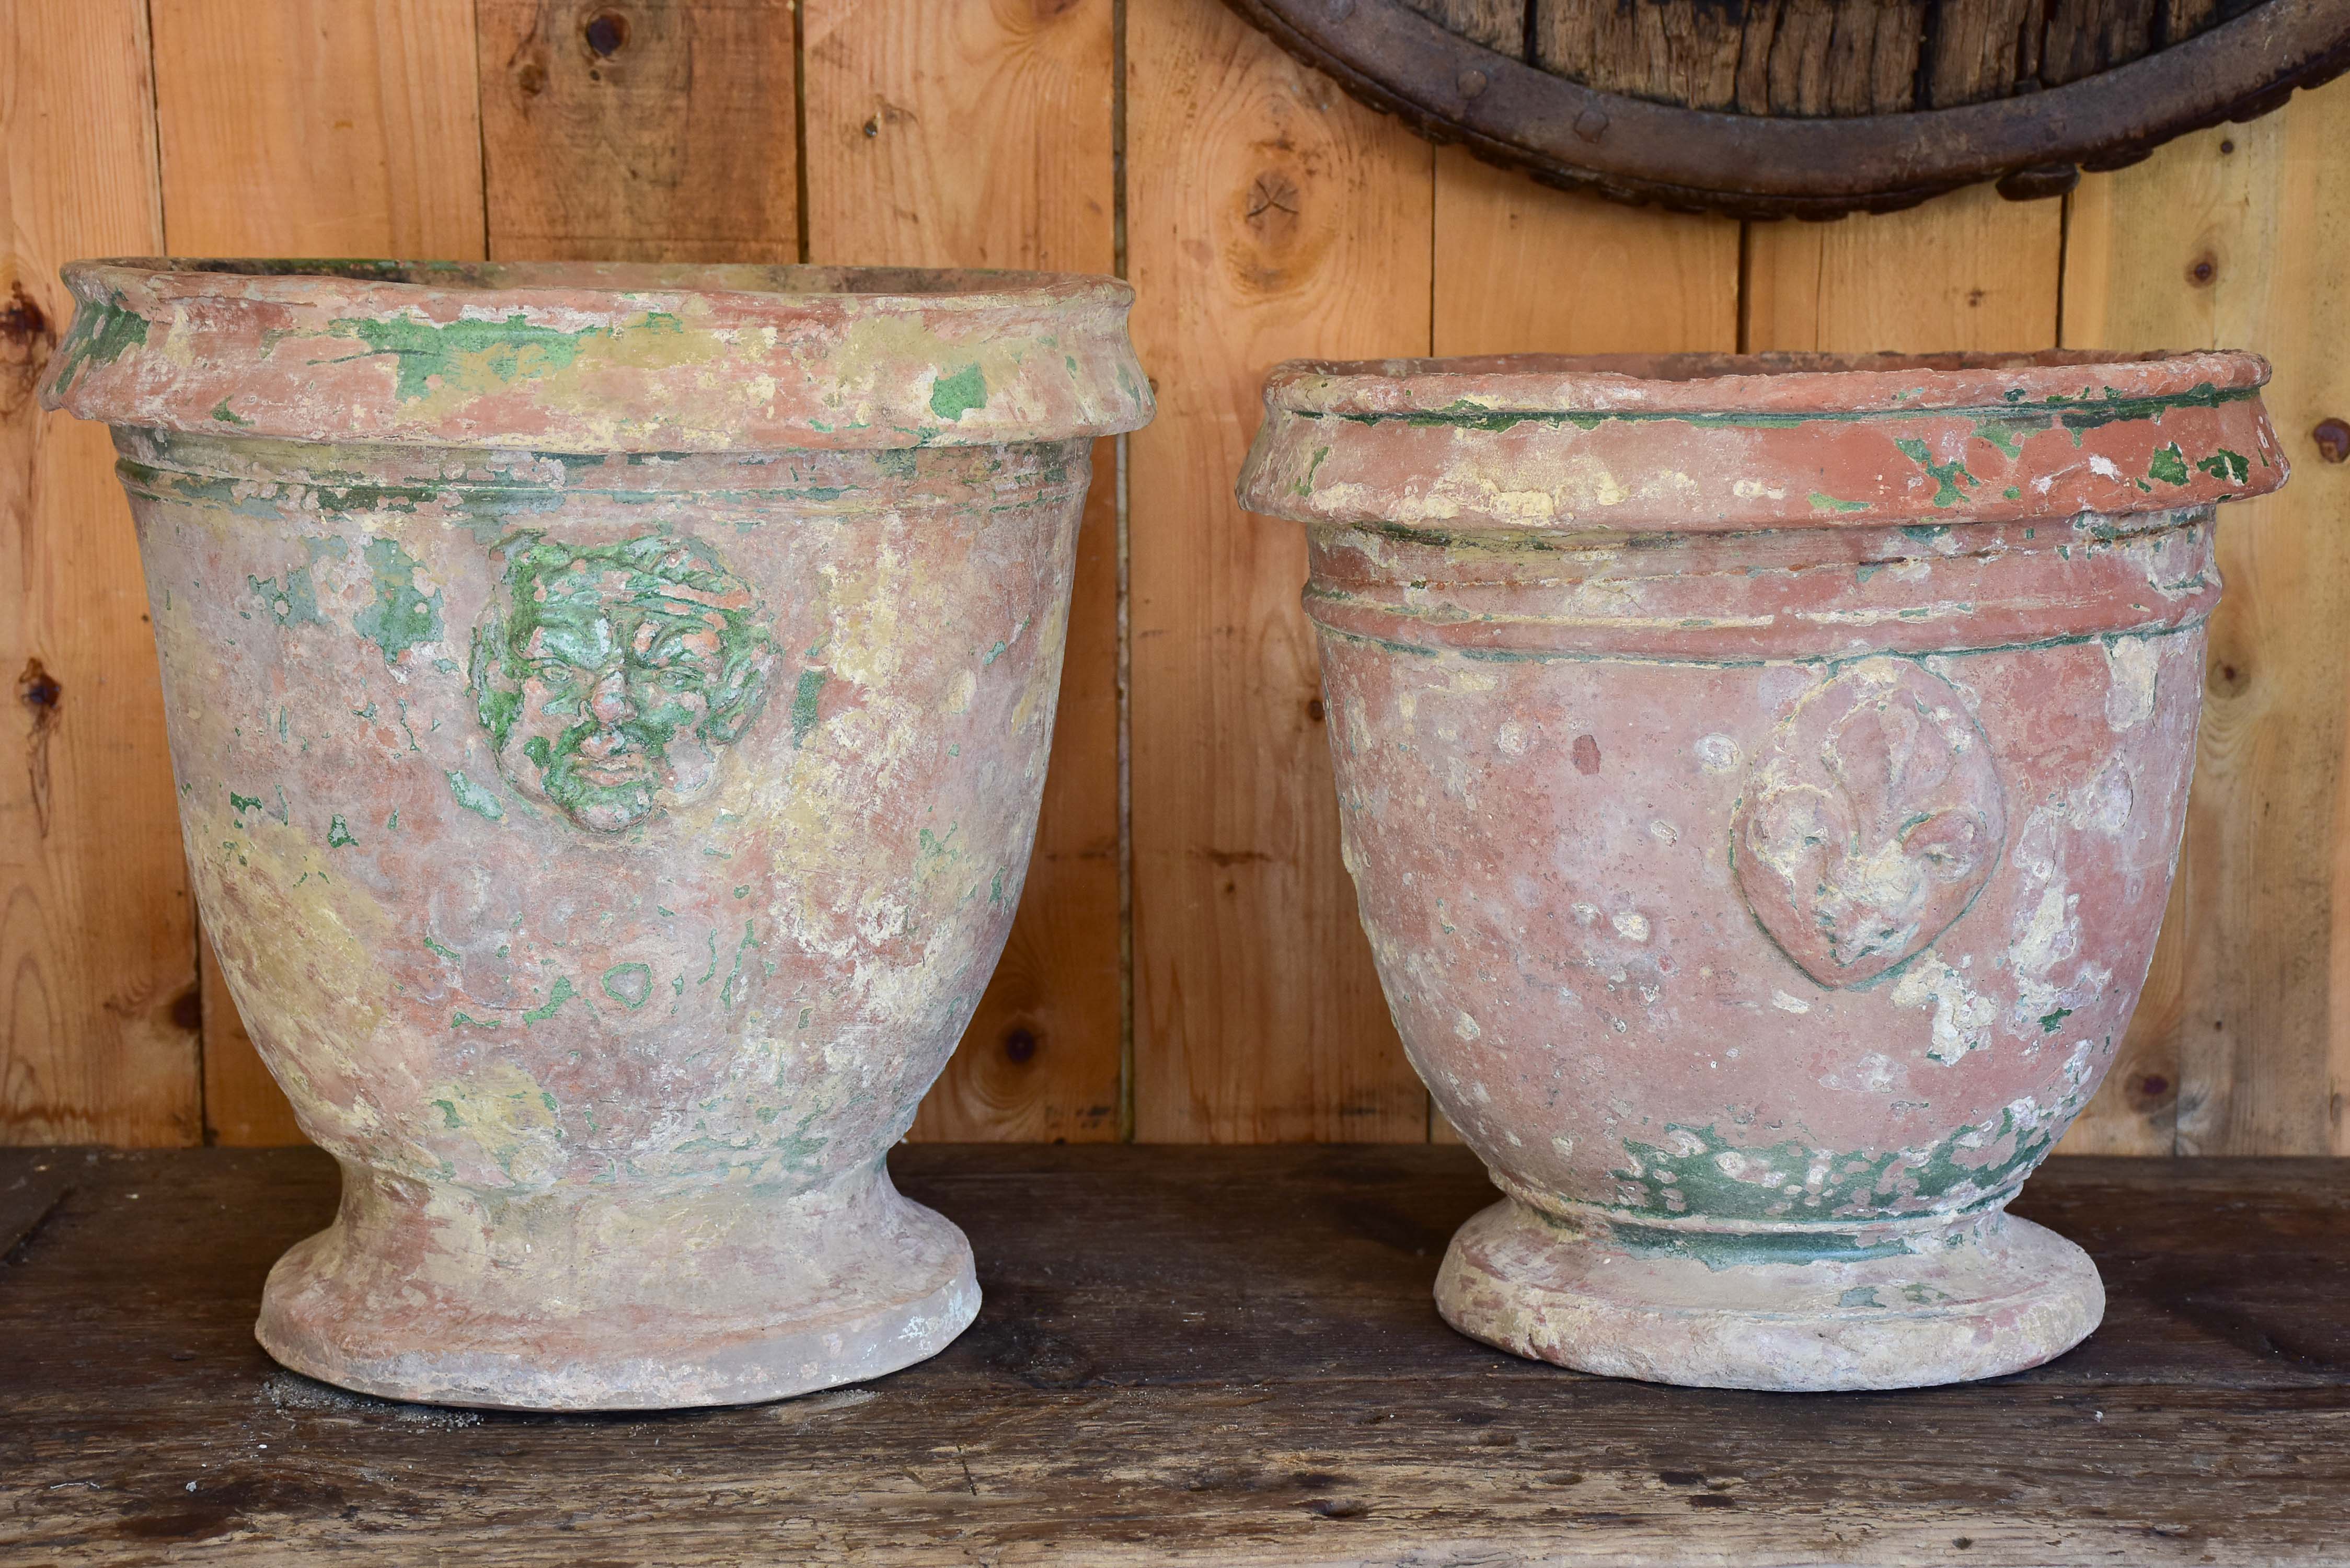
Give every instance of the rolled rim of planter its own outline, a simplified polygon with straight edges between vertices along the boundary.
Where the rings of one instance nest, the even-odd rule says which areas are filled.
[[[1300,521],[1484,530],[1724,532],[1753,528],[2012,521],[2085,511],[2118,514],[2203,505],[2263,493],[2283,483],[2288,468],[2259,410],[2268,362],[2246,351],[2122,353],[2058,350],[2030,354],[1523,356],[1347,362],[1296,360],[1274,368],[1265,386],[1266,416],[1237,489],[1250,509]]]
[[[41,389],[44,406],[113,424],[234,436],[568,452],[675,452],[892,449],[1068,440],[1127,431],[1149,421],[1153,400],[1124,328],[1133,290],[1116,278],[1029,272],[741,265],[126,258],[72,262],[62,275],[81,306]]]

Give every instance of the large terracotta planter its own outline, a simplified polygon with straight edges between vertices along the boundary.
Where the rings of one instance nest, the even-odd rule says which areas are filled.
[[[341,1386],[409,1398],[533,1408],[635,1407],[759,1400],[879,1374],[932,1355],[970,1323],[979,1301],[963,1235],[892,1189],[884,1163],[981,998],[1018,903],[1045,771],[1090,438],[1143,423],[1151,405],[1124,332],[1129,290],[1105,278],[763,267],[120,261],[68,267],[79,308],[44,399],[113,426],[140,540],[199,909],[239,1008],[307,1132],[343,1165],[339,1218],[277,1263],[257,1331],[279,1361]]]
[[[1515,1352],[1600,1372],[1682,1383],[1784,1389],[1884,1387],[1979,1377],[2032,1366],[2074,1345],[2101,1319],[2103,1287],[2078,1247],[2003,1209],[2096,1087],[2122,1037],[2147,967],[2180,839],[2202,685],[2204,622],[2217,598],[2212,505],[2280,485],[2286,470],[2257,400],[2263,362],[2221,355],[1496,360],[1282,367],[1240,489],[1246,505],[1311,524],[1311,587],[1347,854],[1381,977],[1406,1047],[1437,1102],[1509,1196],[1462,1227],[1443,1264],[1437,1302],[1457,1328]]]

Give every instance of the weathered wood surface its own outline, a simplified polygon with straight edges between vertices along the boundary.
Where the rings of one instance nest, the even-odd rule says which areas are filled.
[[[2324,422],[2350,418],[2350,369],[2342,352],[2350,283],[2350,186],[2338,151],[2350,128],[2350,96],[2336,88],[2262,121],[2185,138],[2137,168],[2088,181],[2072,199],[2064,291],[2066,346],[2256,344],[2275,367],[2264,398],[2295,472],[2286,491],[2241,508],[2217,533],[2226,593],[2210,626],[2205,707],[2191,812],[2165,938],[2114,1078],[2075,1140],[2116,1152],[2350,1151],[2344,1093],[2350,1088],[2350,716],[2342,697],[2350,677],[2350,467],[2326,451]]]
[[[1026,268],[1100,274],[1115,272],[1114,19],[1111,0],[940,7],[931,0],[812,0],[803,8],[808,259],[818,263]],[[1114,1140],[1122,1128],[1121,846],[1118,779],[1117,440],[1097,442],[1044,805],[1014,932],[959,1051],[926,1099],[912,1136],[927,1139]]]
[[[619,0],[600,6],[564,0],[475,0],[490,256],[494,259],[580,259],[790,263],[799,258],[794,16],[790,0]]]
[[[1283,358],[1422,355],[1430,340],[1431,150],[1299,65],[1219,6],[1196,0],[1128,0],[1128,234],[1137,347],[1159,395],[1158,420],[1130,439],[1131,809],[1134,891],[1135,1129],[1143,1141],[1416,1140],[1426,1137],[1427,1098],[1397,1043],[1342,864],[1314,639],[1298,597],[1306,573],[1304,530],[1241,512],[1231,487],[1260,419],[1263,373]]]
[[[657,1417],[542,1417],[438,1410],[348,1396],[274,1368],[248,1336],[261,1277],[278,1251],[329,1217],[336,1177],[315,1152],[16,1153],[0,1163],[0,1202],[41,1182],[71,1187],[0,1268],[0,1556],[22,1565],[282,1561],[533,1563],[2343,1563],[2350,1552],[2350,1168],[2324,1162],[2074,1160],[2043,1173],[2018,1207],[2095,1252],[2112,1293],[2106,1325],[2079,1350],[2040,1370],[1983,1385],[1889,1395],[1796,1397],[1679,1390],[1586,1377],[1496,1354],[1444,1328],[1428,1295],[1450,1230],[1492,1195],[1465,1151],[1425,1148],[1147,1149],[919,1146],[893,1158],[904,1189],[969,1229],[988,1299],[976,1325],[938,1359],[875,1383],[767,1407]]]
[[[166,754],[159,681],[136,544],[106,431],[40,410],[32,393],[73,312],[57,268],[79,255],[151,252],[162,246],[146,6],[138,0],[17,0],[0,11],[0,676],[7,716],[0,729],[0,1136],[15,1141],[69,1139],[164,1145],[199,1142],[202,1126],[193,914]]]
[[[1529,33],[1542,68],[1595,88],[1702,109],[1773,115],[1856,115],[1955,106],[2070,82],[2169,47],[2249,9],[2261,0],[1749,0],[1739,5],[1696,0],[1404,0],[1449,31],[1516,56]]]
[[[1744,308],[1748,350],[1920,351],[1945,349],[2023,350],[2054,346],[2058,329],[2063,212],[2060,204],[2004,202],[1988,189],[1976,189],[1911,212],[1860,215],[1832,224],[1757,224],[1750,227]]]

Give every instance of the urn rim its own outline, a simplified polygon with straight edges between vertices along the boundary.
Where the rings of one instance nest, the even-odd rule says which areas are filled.
[[[1299,358],[1276,365],[1266,378],[1265,406],[1302,413],[1374,416],[1479,413],[1908,414],[1926,410],[2012,408],[2182,399],[2255,390],[2270,379],[2271,366],[2260,354],[2232,349],[2137,350],[2051,349],[2019,352],[1862,353],[1791,352],[1567,355],[1516,354],[1347,361]]]
[[[43,406],[113,424],[230,436],[432,446],[501,446],[563,452],[850,451],[1073,440],[1121,432],[1149,422],[1153,400],[1126,331],[1133,289],[1115,277],[1040,272],[742,264],[130,257],[73,261],[61,273],[79,308],[43,380]]]
[[[2230,350],[2133,353],[2046,349],[2025,353],[1523,356],[1342,362],[1296,359],[1274,368],[1264,385],[1265,415],[1235,492],[1247,509],[1320,525],[1399,527],[1440,535],[1611,535],[1960,525],[2185,510],[2264,493],[2285,483],[2289,467],[2259,399],[2270,368],[2256,353]]]

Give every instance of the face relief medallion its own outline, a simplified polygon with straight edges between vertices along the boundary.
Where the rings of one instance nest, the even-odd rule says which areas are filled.
[[[485,619],[474,632],[471,674],[479,713],[504,776],[524,797],[557,808],[580,828],[612,834],[637,826],[660,808],[692,801],[712,786],[723,750],[743,735],[764,704],[774,653],[751,589],[702,542],[653,534],[608,545],[580,545],[527,534],[504,542],[505,567]]]

